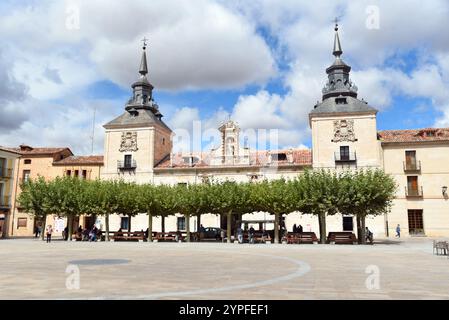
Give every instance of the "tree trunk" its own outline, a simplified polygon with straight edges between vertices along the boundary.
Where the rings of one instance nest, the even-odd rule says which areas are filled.
[[[42,241],[43,241],[47,240],[45,239],[46,233],[46,225],[47,215],[44,215],[43,217],[42,228],[41,235]]]
[[[186,229],[186,242],[190,242],[190,216],[187,214],[185,214],[185,218],[186,224],[185,223]]]
[[[73,225],[73,216],[69,216],[68,219],[68,241],[72,241]]]
[[[161,216],[161,232],[164,233],[165,231],[165,216]]]
[[[325,244],[326,242],[326,215],[325,213],[321,213],[318,217],[319,221],[320,241],[321,244]]]
[[[274,243],[279,243],[279,214],[277,213],[275,213],[274,230]]]
[[[227,243],[231,243],[231,227],[232,215],[232,211],[229,211],[227,215]]]
[[[148,232],[147,239],[149,243],[153,241],[152,236],[152,222],[153,218],[150,212],[148,212]]]
[[[356,216],[357,226],[357,234],[358,244],[362,244],[362,228],[361,219],[359,215]]]
[[[109,215],[107,212],[105,215],[105,241],[110,241],[109,232]]]
[[[363,216],[360,218],[361,222],[361,232],[362,242],[360,243],[365,244],[366,244],[366,237],[365,220],[365,216]]]
[[[199,232],[201,225],[201,216],[199,213],[197,216],[197,224],[196,228],[197,232]]]

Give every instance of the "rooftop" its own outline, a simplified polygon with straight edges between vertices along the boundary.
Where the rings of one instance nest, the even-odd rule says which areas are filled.
[[[103,165],[104,158],[100,155],[92,155],[90,156],[71,156],[53,163],[55,165]]]
[[[440,141],[449,141],[449,128],[425,128],[423,129],[394,130],[389,130],[379,131],[378,134],[381,141],[387,143],[417,142]]]

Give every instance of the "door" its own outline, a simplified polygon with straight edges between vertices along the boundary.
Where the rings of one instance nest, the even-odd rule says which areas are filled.
[[[423,210],[408,210],[408,216],[409,234],[412,235],[422,235],[424,234],[423,215]]]
[[[343,231],[353,231],[353,217],[351,216],[344,216],[343,219]]]
[[[415,170],[416,168],[416,151],[412,150],[414,151],[407,151],[405,152],[406,156],[406,169],[409,170]]]
[[[412,195],[418,195],[418,177],[416,176],[409,176],[407,177],[407,181],[408,195],[414,196]]]

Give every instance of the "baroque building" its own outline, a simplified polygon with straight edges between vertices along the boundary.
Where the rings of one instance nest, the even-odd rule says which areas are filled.
[[[138,79],[132,85],[132,96],[125,105],[123,113],[105,125],[104,156],[75,157],[68,148],[33,148],[25,146],[4,149],[20,156],[14,171],[14,185],[20,185],[20,179],[40,174],[50,179],[56,176],[69,175],[89,179],[123,179],[130,182],[161,184],[191,184],[214,180],[232,180],[242,182],[295,177],[307,168],[341,170],[364,168],[380,168],[393,176],[399,186],[392,210],[388,215],[367,219],[366,223],[376,237],[393,236],[396,225],[400,224],[404,236],[449,236],[449,200],[447,188],[449,181],[449,128],[432,128],[408,130],[391,130],[377,131],[377,110],[359,96],[358,88],[350,79],[351,67],[342,60],[343,51],[336,24],[333,50],[334,62],[326,69],[327,81],[322,91],[322,99],[309,112],[309,122],[312,134],[312,149],[254,150],[241,144],[240,127],[230,119],[222,123],[218,129],[221,136],[220,145],[206,152],[173,153],[172,140],[173,132],[162,119],[163,115],[153,97],[153,86],[148,79],[148,67],[145,44],[143,48]],[[11,201],[7,236],[31,235],[34,223],[31,218],[24,228],[24,219],[27,215],[14,206],[15,201]],[[284,221],[288,230],[292,229],[293,224],[302,225],[304,230],[319,233],[318,222],[316,217],[295,212],[287,216]],[[153,231],[183,231],[186,225],[184,216],[176,215],[162,220],[153,216]],[[258,229],[273,229],[273,219],[268,213],[259,212],[245,214],[237,219]],[[355,219],[350,215],[327,216],[327,230],[332,231],[355,231]],[[227,221],[215,215],[203,215],[200,222],[197,217],[191,217],[190,225],[191,231],[197,231],[200,223],[207,227],[226,227]],[[128,230],[131,224],[128,216],[110,215],[110,230]],[[148,217],[142,214],[132,218],[132,231],[148,229]],[[95,222],[86,217],[82,217],[74,223],[86,226],[96,223],[104,230],[104,221],[99,217]]]

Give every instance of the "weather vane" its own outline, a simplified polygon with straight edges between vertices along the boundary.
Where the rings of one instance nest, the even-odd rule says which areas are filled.
[[[335,31],[338,31],[338,22],[340,21],[338,17],[335,17],[334,21],[335,25]]]
[[[143,49],[145,50],[147,46],[147,42],[149,39],[148,40],[145,36],[141,41],[143,42]]]

